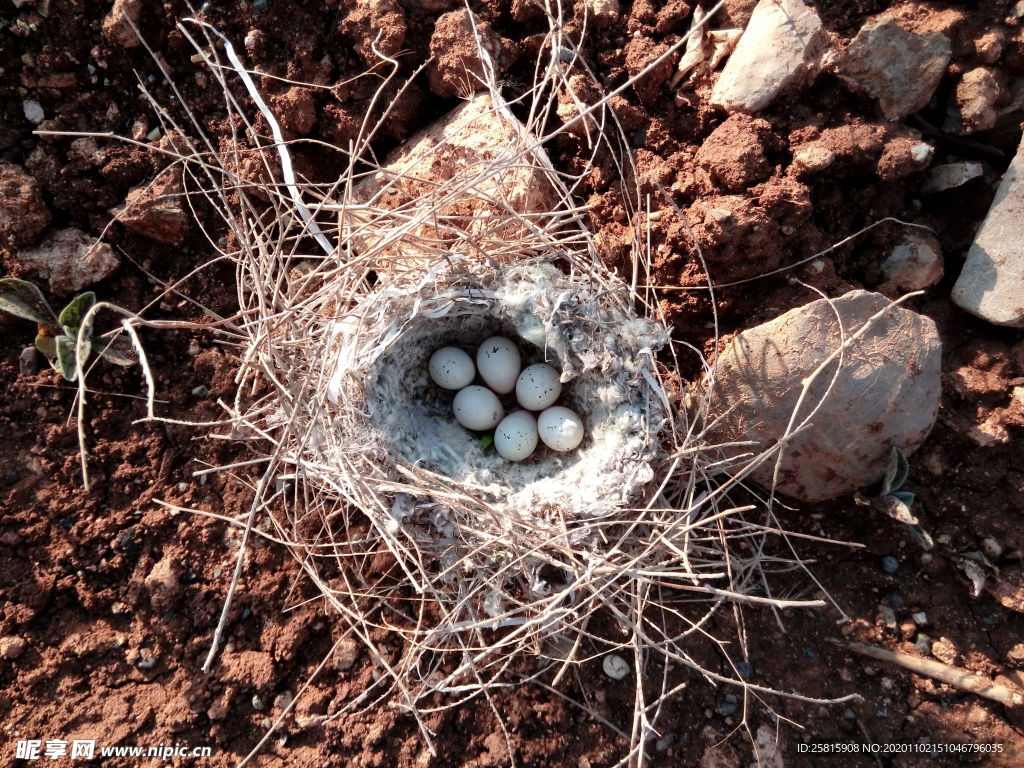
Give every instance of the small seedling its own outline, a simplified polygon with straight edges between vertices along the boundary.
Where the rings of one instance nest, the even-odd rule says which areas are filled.
[[[913,493],[899,490],[905,482],[909,474],[909,462],[900,449],[892,446],[890,462],[878,496],[866,497],[858,493],[855,497],[856,503],[873,508],[906,525],[914,537],[925,550],[930,550],[935,546],[932,538],[910,511],[915,498]]]
[[[76,354],[79,333],[83,319],[97,300],[93,292],[78,293],[57,315],[52,309],[37,286],[27,281],[13,278],[0,279],[0,311],[37,323],[38,332],[35,341],[36,348],[46,356],[52,367],[70,381],[75,381],[77,377]],[[105,359],[118,365],[129,366],[137,362],[132,344],[124,338],[102,339],[91,339],[91,327],[86,327],[83,337],[89,344],[84,347],[86,358],[90,351],[94,351]]]

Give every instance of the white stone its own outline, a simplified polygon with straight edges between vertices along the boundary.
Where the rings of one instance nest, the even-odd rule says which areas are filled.
[[[620,14],[620,5],[619,0],[586,0],[586,8],[587,12],[598,26],[607,26],[618,21]]]
[[[622,657],[615,654],[610,654],[605,656],[602,664],[604,673],[614,680],[621,680],[629,674],[630,668],[628,664]]]
[[[741,38],[713,89],[710,103],[729,112],[756,112],[771,103],[779,93],[802,82],[810,82],[820,69],[822,57],[828,46],[829,38],[816,13],[799,0],[760,0]]]
[[[22,106],[25,117],[31,122],[36,125],[40,124],[45,118],[45,114],[43,108],[37,101],[31,100],[24,100]]]
[[[1024,171],[1024,142],[1022,142],[1000,184],[988,213],[970,249],[961,274],[952,291],[953,301],[963,309],[994,324],[1015,327],[1024,327],[1024,218],[1021,214],[1024,209],[1024,184],[1019,183]]]
[[[54,294],[62,296],[76,292],[109,276],[119,265],[119,259],[109,245],[77,229],[69,228],[52,233],[36,246],[18,251],[16,258],[26,268],[49,278],[50,289]]]
[[[732,446],[713,451],[733,460],[732,473],[742,471],[754,456],[776,446],[786,434],[806,381],[841,346],[838,313],[846,339],[858,333],[871,320],[871,325],[845,348],[840,369],[838,355],[812,379],[792,425],[796,428],[809,418],[809,426],[789,437],[783,448],[776,490],[802,501],[813,502],[841,496],[879,480],[886,471],[894,445],[908,455],[925,440],[937,417],[941,390],[941,344],[933,320],[901,307],[891,307],[891,302],[880,294],[857,290],[833,300],[820,299],[738,335],[715,360],[711,416],[722,416],[709,435],[711,446],[752,440],[753,446]],[[750,478],[764,487],[772,486],[777,456],[774,452],[750,472]]]
[[[943,275],[943,261],[941,247],[935,238],[926,234],[913,233],[907,236],[903,243],[897,245],[882,265],[882,270],[886,279],[895,283],[901,291],[916,291],[925,289],[938,283]]]
[[[960,162],[935,166],[930,170],[928,178],[922,185],[920,190],[923,195],[943,191],[960,186],[975,178],[982,176],[984,171],[981,163],[973,162]]]

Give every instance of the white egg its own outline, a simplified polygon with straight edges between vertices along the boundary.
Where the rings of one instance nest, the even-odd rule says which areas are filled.
[[[436,351],[431,357],[429,363],[429,373],[434,382],[445,389],[458,390],[470,385],[475,377],[475,367],[471,358],[465,351],[454,347],[445,347]]]
[[[538,430],[540,439],[551,449],[562,452],[574,450],[581,442],[584,435],[584,428],[581,420],[575,412],[563,406],[555,406],[546,409],[538,416]]]
[[[538,441],[537,419],[528,411],[515,411],[503,419],[496,429],[494,436],[494,446],[501,457],[510,461],[520,461],[529,457],[536,448]]]
[[[532,365],[526,368],[519,376],[515,387],[517,399],[521,406],[530,410],[542,410],[554,404],[561,392],[561,385],[558,371],[549,365],[541,363]]]
[[[518,348],[507,338],[495,336],[488,339],[482,343],[477,353],[476,359],[477,367],[483,380],[491,389],[500,394],[506,394],[514,390],[521,368],[521,360]]]
[[[460,424],[469,429],[483,431],[493,429],[504,417],[504,410],[496,395],[487,388],[475,384],[464,388],[456,394],[453,405],[455,418]]]

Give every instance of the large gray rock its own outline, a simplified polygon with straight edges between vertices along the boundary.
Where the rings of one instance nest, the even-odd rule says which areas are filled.
[[[939,32],[917,34],[904,30],[892,17],[884,17],[874,22],[864,25],[848,47],[835,61],[836,73],[852,88],[877,99],[887,120],[897,120],[915,112],[927,105],[942,77],[951,55],[950,41]]]
[[[827,50],[829,38],[816,13],[799,0],[760,0],[741,38],[714,87],[710,101],[712,105],[732,112],[753,113],[767,106],[785,89],[812,80],[821,67],[822,56]]]
[[[987,215],[970,249],[961,274],[953,289],[952,298],[960,307],[994,324],[1024,328],[1024,216],[1024,184],[1020,183],[1024,170],[1024,142],[1022,142],[1003,178]]]
[[[862,335],[847,344],[840,368],[838,355],[813,380],[792,424],[794,429],[810,416],[809,425],[786,440],[776,490],[809,503],[836,497],[877,481],[884,475],[894,445],[908,455],[922,443],[936,421],[941,391],[940,373],[941,345],[934,323],[928,318],[898,306],[873,319],[892,303],[880,294],[857,290],[831,302],[821,299],[738,335],[719,356],[714,369],[716,378],[711,405],[712,415],[724,414],[709,434],[711,445],[750,440],[754,445],[719,449],[724,456],[736,458],[732,471],[739,471],[749,460],[737,458],[743,452],[757,454],[778,444],[786,434],[801,395],[803,383],[841,344],[837,311],[848,340],[870,322]],[[774,453],[750,475],[755,482],[770,488],[776,463]]]

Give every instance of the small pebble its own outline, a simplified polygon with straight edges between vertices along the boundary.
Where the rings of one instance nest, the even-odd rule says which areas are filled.
[[[813,648],[809,647],[805,647],[804,651],[806,655],[809,659],[813,659],[816,657],[816,653]]]
[[[889,604],[894,608],[902,608],[905,604],[904,598],[897,592],[891,592],[887,597]]]
[[[32,376],[37,374],[41,369],[43,361],[43,356],[34,345],[26,348],[22,351],[19,360],[19,371],[22,376]]]
[[[982,623],[988,626],[993,626],[996,622],[995,618],[991,616],[986,616],[982,618]]]
[[[843,714],[843,718],[847,720],[856,720],[856,714],[850,709],[846,709]]]
[[[267,0],[254,0],[253,5],[253,9],[260,9],[265,8],[267,4]]]
[[[741,661],[736,664],[736,670],[742,679],[750,679],[754,673],[754,668],[752,664],[746,661]]]
[[[254,694],[252,698],[252,705],[254,709],[258,711],[262,711],[265,707],[264,703],[258,694]]]
[[[994,559],[1001,557],[1003,550],[1003,546],[998,541],[991,537],[988,537],[982,540],[982,548],[987,556]]]
[[[914,622],[920,626],[927,625],[927,617],[926,613],[922,611],[923,612],[917,612],[912,614],[912,618]]]
[[[192,394],[197,397],[201,398],[206,397],[209,391],[205,385],[200,385],[192,390]]]
[[[603,664],[603,670],[606,675],[614,680],[621,680],[629,674],[630,668],[627,662],[620,656],[614,654],[610,654],[604,657]]]
[[[924,655],[931,655],[931,642],[929,637],[923,633],[919,633],[914,644]]]
[[[882,566],[885,571],[890,574],[895,574],[899,568],[899,564],[895,557],[891,556],[886,556],[882,558]]]
[[[64,517],[59,520],[59,525],[66,530],[70,530],[73,525],[72,521],[68,518]]]
[[[45,119],[45,114],[43,109],[39,102],[31,100],[25,100],[22,105],[25,118],[35,125],[37,125]]]
[[[664,752],[672,746],[677,739],[677,735],[671,732],[656,741],[655,747],[658,752]]]
[[[724,716],[729,716],[733,714],[737,711],[738,701],[737,697],[733,694],[726,694],[723,702],[718,709],[718,713]]]
[[[27,643],[22,637],[16,636],[11,636],[0,638],[0,658],[10,660],[19,658],[23,653],[27,647]]]
[[[252,614],[251,610],[249,608],[245,608],[241,616],[242,621],[243,620],[248,619]]]
[[[8,483],[17,483],[20,479],[20,474],[14,470],[6,470],[5,476]]]

